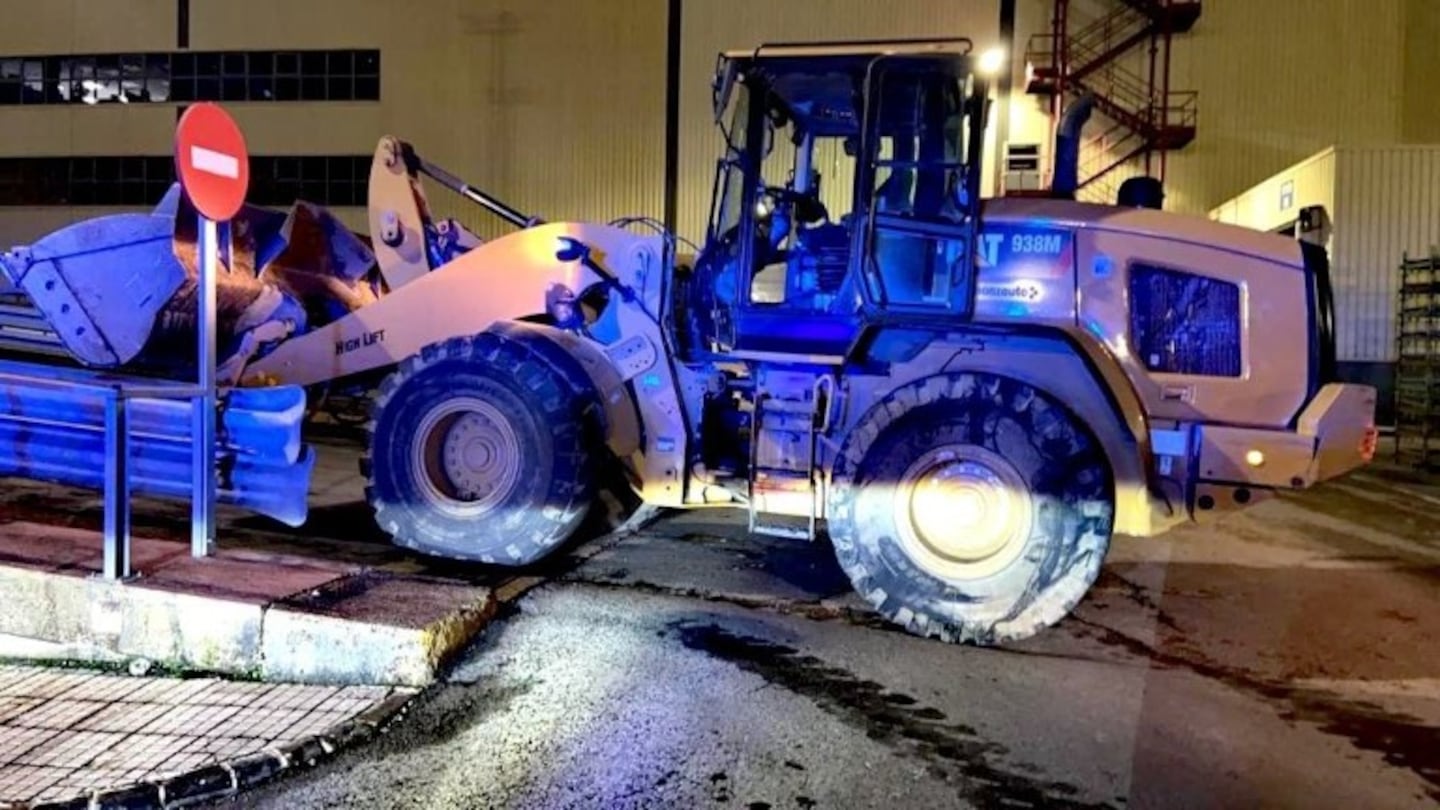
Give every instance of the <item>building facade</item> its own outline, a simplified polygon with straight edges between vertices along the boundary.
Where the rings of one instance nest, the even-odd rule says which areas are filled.
[[[434,0],[413,4],[360,0],[53,0],[40,4],[3,0],[7,22],[0,40],[0,242],[19,242],[99,210],[151,205],[170,178],[170,143],[177,114],[190,99],[219,99],[235,114],[250,141],[256,202],[282,206],[298,196],[336,207],[352,226],[364,228],[363,191],[373,146],[385,133],[403,137],[431,160],[522,210],[553,219],[673,215],[682,235],[696,239],[703,229],[719,142],[710,113],[710,76],[717,51],[779,40],[966,35],[982,50],[1000,39],[997,0],[784,0]],[[1440,30],[1440,5],[1426,0],[1205,0],[1198,25],[1175,43],[1171,86],[1198,90],[1198,136],[1168,160],[1167,208],[1199,214],[1331,143],[1440,142],[1440,112],[1428,99],[1440,60],[1426,33]],[[1038,145],[1043,165],[1050,157],[1048,103],[1024,92],[1024,43],[1050,27],[1052,0],[1017,0],[1015,93],[1005,111],[1007,140]],[[501,227],[436,192],[436,208],[488,234]],[[1070,0],[1074,26],[1131,0]],[[993,124],[986,177],[993,189],[1000,145]]]
[[[409,5],[368,0],[118,0],[102,3],[66,0],[26,6],[7,0],[17,22],[0,31],[0,239],[19,243],[86,215],[152,206],[174,176],[169,157],[175,119],[188,101],[223,102],[244,130],[252,156],[253,202],[282,207],[299,197],[331,206],[353,227],[365,230],[364,189],[373,148],[383,134],[399,135],[430,160],[521,210],[550,219],[610,219],[633,214],[661,218],[672,208],[681,234],[695,239],[703,229],[720,144],[710,109],[710,81],[717,51],[785,39],[918,37],[963,33],[983,48],[993,44],[998,27],[995,5],[944,0],[801,0],[777,4],[760,0],[546,0],[437,0]],[[438,188],[431,199],[437,210],[487,235],[505,228]],[[667,147],[675,150],[675,170],[667,177]]]

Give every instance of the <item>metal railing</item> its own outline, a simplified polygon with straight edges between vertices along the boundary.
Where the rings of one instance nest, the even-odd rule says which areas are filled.
[[[192,409],[204,406],[207,391],[200,385],[181,383],[64,379],[57,376],[54,368],[35,366],[35,375],[0,369],[0,382],[35,388],[47,388],[100,398],[104,407],[103,538],[104,545],[102,575],[105,580],[120,581],[132,578],[130,523],[130,453],[128,403],[134,399],[188,400]],[[192,487],[195,519],[207,523],[214,519],[209,511],[200,508],[201,465],[192,465]],[[211,548],[195,548],[192,540],[192,554],[207,557]],[[22,363],[4,363],[9,368],[32,366]],[[209,537],[209,525],[204,525],[204,536]]]

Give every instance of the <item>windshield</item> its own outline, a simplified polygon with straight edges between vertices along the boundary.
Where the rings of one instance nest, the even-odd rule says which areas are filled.
[[[743,158],[746,153],[751,92],[748,87],[742,85],[735,90],[730,121],[724,132],[727,144],[725,157],[720,160],[718,169],[716,202],[712,214],[712,239],[722,236],[738,227],[740,223],[744,201],[743,187],[744,181]]]

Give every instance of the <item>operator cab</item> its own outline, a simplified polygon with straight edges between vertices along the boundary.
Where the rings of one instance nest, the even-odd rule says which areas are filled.
[[[821,363],[842,364],[866,327],[892,319],[967,318],[973,308],[974,255],[986,89],[973,72],[968,39],[768,46],[719,56],[714,87],[715,114],[725,139],[725,154],[718,162],[706,245],[695,266],[696,305],[690,321],[692,342],[709,353],[739,358],[784,355]]]

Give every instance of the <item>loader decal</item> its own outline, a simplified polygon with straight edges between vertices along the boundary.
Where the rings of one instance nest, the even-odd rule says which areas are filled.
[[[978,297],[986,299],[1020,300],[1018,301],[1033,302],[1042,297],[1043,293],[1042,286],[1032,281],[1022,280],[1016,282],[1001,284],[981,284],[978,289]]]
[[[1070,231],[1045,227],[1019,227],[995,223],[985,228],[980,237],[980,256],[979,267],[984,278],[1007,279],[1026,278],[1030,279],[1061,278],[1067,275],[1070,265],[1070,252],[1073,238]]]
[[[344,339],[335,342],[336,356],[340,356],[356,350],[383,342],[385,330],[381,330],[365,333],[358,337]]]

